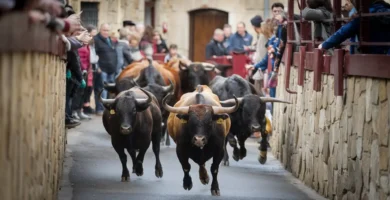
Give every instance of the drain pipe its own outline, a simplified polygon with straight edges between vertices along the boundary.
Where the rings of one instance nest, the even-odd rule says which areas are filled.
[[[270,16],[269,13],[270,9],[269,0],[264,0],[264,19],[270,18],[268,17]]]

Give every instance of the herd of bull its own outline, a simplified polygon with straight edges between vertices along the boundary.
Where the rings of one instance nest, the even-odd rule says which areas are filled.
[[[133,164],[132,172],[139,176],[143,175],[143,162],[145,154],[151,143],[156,158],[155,175],[160,179],[163,175],[163,171],[159,156],[160,143],[166,132],[171,136],[177,145],[176,152],[184,172],[183,188],[190,191],[192,187],[192,180],[189,173],[191,168],[189,158],[199,165],[199,177],[202,184],[209,184],[209,178],[205,165],[206,161],[213,157],[211,168],[212,180],[210,193],[214,196],[220,196],[220,191],[217,178],[219,166],[222,160],[225,166],[229,166],[229,159],[226,147],[228,142],[233,148],[233,160],[238,161],[246,156],[245,140],[254,132],[261,131],[259,163],[264,164],[267,158],[267,147],[268,147],[265,115],[266,109],[266,102],[274,102],[289,103],[282,100],[262,96],[251,83],[236,74],[228,78],[217,76],[211,80],[209,72],[214,71],[215,66],[208,63],[195,62],[186,64],[180,60],[173,60],[166,64],[161,64],[151,60],[144,60],[133,64],[124,69],[113,84],[105,84],[105,89],[115,96],[111,99],[99,98],[106,109],[103,115],[103,123],[106,130],[111,136],[111,142],[120,159],[122,166],[122,181],[129,181],[130,173],[127,167],[126,149],[131,157]],[[236,137],[240,147],[238,149]],[[168,142],[170,137],[166,136]]]

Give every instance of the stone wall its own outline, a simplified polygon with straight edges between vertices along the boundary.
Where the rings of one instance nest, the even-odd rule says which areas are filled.
[[[360,77],[349,77],[345,79],[345,87],[344,96],[334,96],[333,75],[322,75],[322,87],[321,92],[313,91],[313,72],[306,71],[304,86],[297,86],[297,68],[292,67],[291,71],[290,88],[297,91],[297,94],[288,94],[285,90],[285,82],[284,71],[285,67],[281,67],[281,73],[277,90],[277,97],[290,100],[293,105],[275,104],[273,120],[274,132],[271,141],[272,152],[282,163],[295,176],[324,196],[333,199],[368,199],[375,200],[389,199],[389,188],[390,150],[389,146],[390,122],[390,80],[384,80]]]
[[[43,26],[36,26],[27,23],[27,15],[21,16],[17,14],[12,17],[2,15],[0,26],[4,28],[0,40],[0,86],[1,90],[0,107],[0,181],[2,185],[0,189],[0,200],[46,200],[57,199],[57,195],[60,177],[62,173],[62,167],[66,137],[64,121],[65,105],[65,68],[64,61],[57,56],[64,47],[56,38],[56,34],[51,33]],[[20,37],[19,33],[32,33]],[[15,26],[14,22],[18,22],[20,26]]]

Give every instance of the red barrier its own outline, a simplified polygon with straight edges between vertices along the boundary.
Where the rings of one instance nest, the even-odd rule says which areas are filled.
[[[153,54],[153,60],[164,62],[164,61],[166,54],[162,53],[155,53],[157,54]]]
[[[246,78],[247,72],[245,66],[247,63],[247,56],[244,54],[234,54],[234,52],[232,56],[232,60],[233,74],[236,74],[242,76],[240,77]]]

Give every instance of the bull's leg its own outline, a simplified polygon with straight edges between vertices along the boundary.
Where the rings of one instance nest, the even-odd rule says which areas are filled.
[[[211,170],[213,181],[212,179],[211,190],[211,194],[214,196],[220,196],[219,184],[217,178],[218,173],[219,169],[220,162],[221,162],[224,155],[224,153],[221,149],[221,151],[215,153],[215,154],[213,157],[213,162],[211,166]]]
[[[136,151],[133,149],[127,148],[129,154],[132,160],[133,165],[132,169],[132,173],[135,173],[136,156]]]
[[[227,136],[227,140],[229,141],[229,145],[232,147],[233,147],[237,146],[237,142],[235,137],[230,131]]]
[[[240,149],[239,156],[240,160],[241,160],[246,157],[247,153],[247,151],[245,147],[245,145],[246,138],[244,139],[245,138],[241,138],[237,139],[239,140]]]
[[[163,171],[159,156],[160,150],[160,146],[161,134],[159,130],[158,132],[154,133],[152,133],[152,145],[153,151],[155,155],[156,159],[155,172],[156,177],[159,178],[163,177]]]
[[[229,161],[229,157],[228,153],[227,148],[228,139],[226,137],[224,145],[224,159],[223,157],[224,164],[225,166],[229,166],[230,165]]]
[[[258,158],[258,160],[261,164],[265,164],[267,159],[267,152],[268,142],[267,138],[268,134],[266,132],[266,121],[265,116],[264,118],[261,122],[261,129],[260,127],[261,137],[262,137],[260,142],[259,151],[260,149],[260,154]]]
[[[128,182],[130,179],[130,175],[127,166],[127,157],[125,153],[124,148],[119,145],[112,142],[113,146],[119,157],[122,165],[122,172],[121,181],[124,182]]]
[[[205,185],[209,183],[209,177],[207,171],[205,167],[205,164],[201,165],[199,165],[200,169],[199,167],[199,177],[202,184]]]
[[[183,188],[186,190],[191,190],[193,185],[191,177],[189,173],[191,168],[191,166],[188,161],[189,161],[189,158],[187,153],[185,149],[180,148],[176,148],[177,155],[182,166],[182,168],[184,172],[183,184]]]
[[[147,149],[149,146],[148,147],[140,149],[139,148],[139,152],[136,158],[135,171],[136,175],[138,176],[142,176],[143,174],[143,162],[145,154],[147,150]]]

